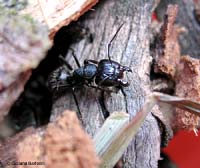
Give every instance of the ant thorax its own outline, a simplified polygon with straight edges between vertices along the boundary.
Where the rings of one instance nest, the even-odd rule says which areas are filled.
[[[86,80],[93,80],[97,72],[97,66],[93,64],[88,64],[84,65],[85,66],[79,68],[75,70],[74,69],[73,77],[77,77],[82,78]]]

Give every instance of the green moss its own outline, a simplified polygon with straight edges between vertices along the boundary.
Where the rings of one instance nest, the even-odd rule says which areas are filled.
[[[21,10],[25,8],[28,2],[27,0],[0,0],[0,6],[4,7],[5,8],[13,9],[17,10]]]
[[[29,15],[25,14],[27,15],[23,15],[24,19],[32,23],[34,23],[34,22],[33,18]]]
[[[19,15],[17,11],[14,9],[2,8],[4,7],[0,6],[0,28],[5,26],[6,25],[11,25],[9,26],[13,27],[13,31],[24,30],[24,34],[25,33],[29,32],[29,34],[39,35],[44,34],[41,36],[45,36],[45,34],[48,38],[48,32],[47,27],[46,27],[42,25],[38,22],[33,19],[30,15]],[[41,32],[43,33],[40,33]]]
[[[21,15],[16,12],[17,11],[13,9],[3,8],[1,5],[0,8],[0,33],[6,33],[11,39],[15,39],[20,46],[20,44],[23,46],[28,46],[30,44],[34,44],[39,42],[45,48],[51,47],[50,46],[50,42],[48,36],[48,31],[47,27],[36,21],[29,15]],[[22,36],[25,38],[17,38],[20,37]],[[18,39],[24,39],[21,41]]]

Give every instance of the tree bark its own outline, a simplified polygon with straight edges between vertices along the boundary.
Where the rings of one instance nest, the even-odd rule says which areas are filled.
[[[199,47],[200,40],[199,35],[198,37],[200,30],[200,24],[199,24],[197,19],[195,16],[195,9],[198,9],[199,12],[200,8],[200,1],[198,0],[189,0],[185,1],[175,0],[162,0],[160,4],[158,6],[156,10],[157,10],[157,14],[160,20],[161,19],[162,19],[164,15],[167,8],[167,5],[172,4],[177,4],[179,8],[177,17],[176,22],[178,25],[183,26],[186,30],[186,32],[181,33],[179,37],[179,41],[181,46],[181,55],[190,55],[190,56],[195,58],[199,58],[200,52],[200,45]]]
[[[128,79],[130,82],[130,86],[123,89],[123,94],[120,90],[118,93],[104,94],[100,91],[91,88],[77,89],[76,92],[83,120],[83,125],[88,134],[93,137],[103,123],[107,114],[116,111],[127,111],[133,118],[143,105],[145,100],[145,96],[150,93],[150,82],[149,75],[151,60],[149,49],[150,33],[149,27],[151,22],[151,15],[154,5],[154,0],[109,0],[111,1],[101,0],[94,10],[89,12],[81,18],[81,22],[89,28],[94,37],[93,42],[89,43],[86,38],[70,47],[74,49],[81,65],[85,59],[99,60],[107,58],[107,48],[108,44],[121,24],[124,23],[122,28],[117,35],[116,39],[113,41],[111,49],[111,55],[112,59],[122,64],[130,67],[134,72],[128,75]],[[128,168],[140,167],[151,168],[157,167],[157,162],[160,156],[160,134],[157,122],[153,116],[150,113],[125,153],[123,157],[123,167]],[[56,100],[53,107],[53,112],[51,120],[53,120],[65,109],[72,109],[77,111],[72,94],[68,92]],[[66,57],[67,61],[76,68],[74,59],[69,52]],[[105,106],[102,106],[102,102],[105,102]]]
[[[200,52],[200,45],[199,47],[200,41],[199,35],[200,29],[200,25],[195,17],[194,13],[195,5],[197,5],[194,0],[182,1],[180,1],[176,0],[178,5],[179,5],[179,13],[177,19],[177,23],[183,26],[187,29],[187,32],[180,35],[180,42],[182,49],[182,55],[190,55],[191,57],[198,58],[199,60]],[[200,0],[197,0],[198,4],[199,3],[198,1]]]

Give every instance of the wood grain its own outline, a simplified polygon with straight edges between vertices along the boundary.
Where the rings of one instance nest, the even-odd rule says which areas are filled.
[[[130,86],[124,89],[124,95],[122,92],[103,95],[106,107],[109,112],[122,111],[129,113],[133,118],[143,105],[146,95],[150,93],[149,84],[149,74],[151,59],[149,51],[149,27],[151,20],[151,14],[154,4],[153,0],[148,1],[144,0],[136,0],[132,1],[128,0],[109,0],[111,1],[102,0],[97,5],[94,11],[89,12],[80,20],[83,24],[88,26],[94,38],[93,42],[89,43],[87,39],[84,39],[78,43],[71,46],[74,49],[79,61],[82,65],[85,59],[89,59],[100,60],[107,57],[107,45],[121,24],[124,23],[124,25],[118,34],[111,47],[111,55],[112,59],[119,62],[124,65],[131,67],[133,73],[128,75],[128,80],[130,80]],[[149,114],[143,125],[127,150],[124,155],[123,160],[125,168],[143,167],[148,168],[148,167],[155,168],[157,167],[157,162],[160,156],[160,135],[156,120]],[[86,131],[92,136],[98,131],[105,119],[104,116],[105,109],[101,105],[102,93],[94,89],[88,88],[84,88],[82,89],[77,89],[76,93],[83,118],[83,125]],[[51,120],[53,120],[59,116],[63,109],[70,109],[77,110],[71,93],[69,92],[55,101],[53,109],[53,114]],[[76,68],[74,61],[69,52],[66,56],[67,61]]]
[[[33,1],[35,0],[30,0],[28,6],[20,13],[25,14],[29,14],[35,19],[41,22],[46,25],[47,25],[50,30],[50,31],[49,35],[52,39],[54,35],[62,26],[67,25],[72,21],[74,21],[78,19],[82,14],[89,10],[92,6],[98,2],[98,0],[53,0],[55,1],[47,0],[41,0]]]

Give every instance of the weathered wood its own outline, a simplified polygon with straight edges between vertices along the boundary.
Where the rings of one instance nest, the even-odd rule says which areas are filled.
[[[2,121],[5,115],[7,115],[12,105],[20,95],[24,88],[25,83],[27,82],[31,74],[32,69],[36,68],[41,60],[45,57],[45,54],[51,45],[47,35],[47,29],[26,16],[21,16],[17,15],[14,11],[2,8],[0,3],[0,121]]]
[[[162,0],[157,9],[157,15],[158,13],[160,20],[164,15],[168,4],[177,4],[179,8],[178,17],[177,15],[176,23],[181,26],[183,26],[186,30],[186,32],[182,33],[179,37],[179,39],[181,47],[181,54],[184,55],[190,55],[190,56],[195,58],[199,58],[200,52],[200,45],[199,47],[200,40],[199,35],[200,29],[200,25],[196,19],[194,14],[194,10],[198,8],[199,8],[200,2],[199,0],[189,0],[185,1],[175,0]]]
[[[154,4],[154,0],[111,0],[109,1],[103,0],[95,7],[95,11],[90,11],[81,21],[90,28],[90,32],[95,35],[92,43],[90,43],[85,39],[70,47],[75,50],[77,57],[82,64],[85,58],[90,59],[99,60],[107,57],[107,45],[121,24],[125,23],[113,43],[111,49],[111,55],[112,59],[119,62],[124,65],[130,66],[133,71],[133,74],[128,74],[128,78],[130,81],[130,86],[124,89],[124,93],[119,92],[110,94],[111,95],[105,94],[104,99],[108,112],[119,111],[125,111],[134,117],[136,113],[143,105],[145,100],[145,96],[150,93],[149,84],[149,78],[148,74],[150,69],[151,57],[149,51],[149,27],[151,19],[151,14]],[[123,160],[125,168],[143,167],[148,168],[148,167],[155,168],[157,167],[157,162],[160,156],[160,135],[156,120],[149,114],[132,143],[129,147],[124,155]],[[77,96],[83,119],[83,125],[88,133],[93,137],[104,121],[104,115],[105,110],[101,105],[102,93],[90,88],[86,88],[75,91]],[[66,108],[77,110],[71,93],[67,93],[58,99],[54,104],[52,120],[53,120]],[[68,62],[76,67],[70,52],[66,57]]]
[[[54,38],[53,37],[58,30],[63,26],[68,24],[72,21],[76,20],[84,13],[88,10],[99,1],[97,0],[58,0],[50,1],[40,0],[36,1],[32,0],[29,0],[29,2],[27,6],[24,10],[20,11],[20,13],[25,14],[30,14],[35,19],[46,25],[49,29],[50,30],[49,34],[50,38]]]
[[[37,129],[30,127],[26,129],[12,137],[9,138],[4,141],[0,142],[0,167],[7,168],[11,167],[14,168],[23,168],[27,167],[42,168],[56,168],[54,167],[63,168],[98,168],[100,162],[96,155],[92,141],[86,133],[82,129],[76,116],[75,112],[64,111],[53,123],[49,123],[47,127],[43,127]],[[87,153],[87,155],[84,154]]]
[[[187,32],[180,35],[180,42],[182,49],[182,54],[185,55],[190,55],[191,57],[200,58],[200,45],[199,47],[200,42],[200,38],[199,34],[200,30],[200,26],[195,18],[194,14],[195,2],[194,0],[181,1],[177,0],[176,1],[176,2],[179,6],[179,13],[177,17],[177,23],[186,28]],[[198,1],[200,0],[196,0]]]

